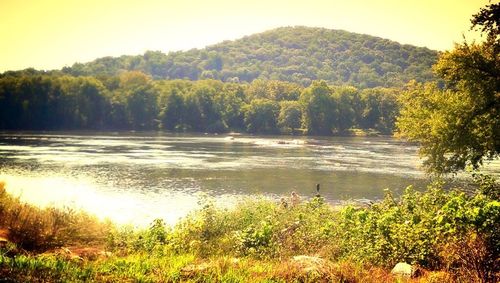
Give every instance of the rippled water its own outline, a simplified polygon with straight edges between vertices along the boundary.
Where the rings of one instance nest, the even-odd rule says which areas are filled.
[[[19,134],[5,133],[0,135],[0,180],[6,180],[8,189],[27,201],[41,205],[73,206],[85,209],[104,217],[109,217],[118,222],[142,225],[157,217],[162,217],[172,223],[196,207],[201,194],[211,196],[221,205],[229,205],[242,196],[262,195],[275,198],[297,192],[304,198],[315,195],[315,183],[321,183],[321,193],[328,201],[333,203],[345,200],[367,201],[383,197],[383,188],[391,188],[397,193],[410,184],[422,185],[426,181],[423,172],[419,170],[417,147],[391,138],[355,137],[313,138],[281,136],[273,137],[213,135],[171,135],[156,133],[26,133]]]

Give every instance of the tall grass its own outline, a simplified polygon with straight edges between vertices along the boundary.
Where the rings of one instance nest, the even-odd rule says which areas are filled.
[[[466,194],[458,190],[444,191],[439,184],[431,185],[426,192],[418,192],[409,187],[400,198],[396,198],[388,191],[383,200],[369,207],[349,206],[334,209],[320,197],[294,205],[290,200],[286,206],[264,198],[244,200],[232,209],[220,209],[207,199],[200,208],[173,227],[168,226],[161,220],[154,221],[148,229],[140,230],[113,227],[99,222],[88,215],[69,210],[39,209],[22,203],[0,190],[0,226],[10,230],[13,241],[25,249],[34,247],[38,250],[74,243],[105,246],[114,255],[79,261],[62,259],[56,255],[7,256],[5,252],[0,253],[0,274],[15,274],[27,280],[40,273],[42,278],[63,278],[67,281],[136,282],[294,282],[396,282],[400,280],[388,272],[396,262],[404,261],[419,267],[422,275],[412,281],[425,282],[495,282],[499,281],[500,227],[500,202],[496,199],[498,184],[490,181],[474,194]],[[33,227],[23,223],[35,223]]]
[[[113,225],[110,223],[102,223],[96,217],[80,211],[76,211],[70,208],[59,209],[50,207],[44,209],[22,202],[18,199],[8,194],[5,189],[5,183],[0,181],[0,227],[9,232],[8,236],[11,241],[16,243],[18,247],[30,251],[43,251],[64,245],[77,244],[83,243],[87,244],[98,243],[103,243],[110,231]]]

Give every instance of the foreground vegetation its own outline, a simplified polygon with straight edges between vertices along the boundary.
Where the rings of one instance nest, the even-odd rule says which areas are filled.
[[[397,262],[407,262],[419,267],[420,272],[413,281],[428,282],[498,282],[500,273],[500,205],[498,184],[489,178],[480,177],[476,193],[467,194],[458,190],[444,191],[439,183],[429,186],[425,192],[418,192],[409,187],[401,197],[396,198],[388,191],[384,199],[368,207],[351,205],[336,209],[325,203],[321,197],[297,203],[284,199],[280,204],[267,199],[245,200],[230,210],[217,208],[207,199],[201,201],[201,208],[172,227],[167,226],[159,218],[147,229],[139,230],[103,223],[87,215],[69,210],[39,209],[23,203],[7,194],[2,186],[0,193],[0,225],[4,235],[0,255],[0,277],[18,281],[105,281],[112,282],[129,281],[152,282],[190,281],[267,282],[302,281],[375,282],[400,280],[388,272]]]

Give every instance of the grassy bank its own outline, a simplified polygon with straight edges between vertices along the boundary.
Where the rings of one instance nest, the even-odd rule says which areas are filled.
[[[440,184],[431,185],[424,194],[408,188],[400,198],[393,197],[389,191],[382,201],[367,207],[350,206],[334,209],[320,198],[296,203],[287,198],[283,204],[264,199],[251,199],[241,202],[233,209],[219,209],[208,199],[202,201],[202,208],[185,218],[174,227],[167,226],[160,220],[154,221],[148,229],[136,230],[102,222],[84,213],[69,210],[41,209],[22,203],[6,193],[0,184],[0,278],[21,282],[35,281],[42,282],[52,281],[73,282],[86,281],[109,282],[168,282],[181,281],[204,282],[314,282],[399,282],[400,278],[389,273],[397,262],[411,263],[419,269],[417,277],[405,280],[420,282],[494,282],[499,280],[500,228],[500,203],[498,199],[498,183],[482,178],[475,194],[466,194],[457,190],[443,191]]]

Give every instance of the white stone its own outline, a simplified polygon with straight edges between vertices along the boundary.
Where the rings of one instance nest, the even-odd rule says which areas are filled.
[[[403,262],[397,263],[390,273],[397,275],[401,275],[407,277],[412,277],[414,273],[415,270],[413,266],[409,264]]]

